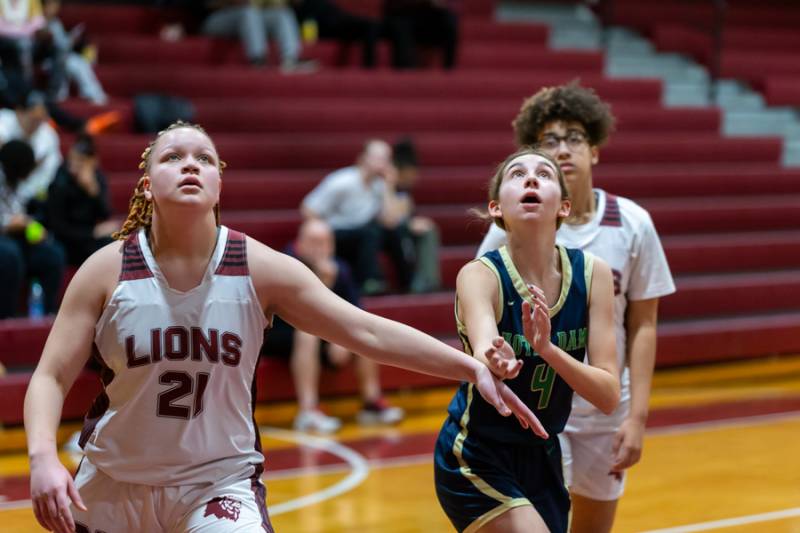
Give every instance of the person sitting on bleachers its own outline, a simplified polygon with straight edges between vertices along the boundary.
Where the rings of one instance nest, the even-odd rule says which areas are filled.
[[[293,5],[298,21],[302,24],[313,21],[317,29],[317,36],[321,39],[337,40],[345,45],[358,41],[362,43],[362,56],[361,63],[364,68],[374,68],[376,64],[376,47],[381,34],[381,23],[377,20],[357,15],[344,10],[330,0],[294,0]],[[348,46],[343,46],[342,53],[350,51]],[[346,65],[346,58],[342,57],[340,62]]]
[[[40,0],[17,0],[13,2],[8,1],[0,2],[0,61],[5,69],[13,69],[22,72],[28,81],[32,81],[34,39],[35,33],[45,27],[45,21]]]
[[[372,139],[367,142],[355,165],[338,170],[326,176],[302,201],[301,212],[305,218],[320,218],[328,223],[334,231],[337,254],[350,264],[362,293],[366,295],[379,294],[387,291],[388,285],[379,263],[379,252],[385,248],[394,263],[399,285],[407,289],[411,277],[412,259],[402,245],[402,233],[395,227],[387,224],[383,217],[387,203],[394,196],[387,193],[387,186],[393,189],[397,174],[392,162],[391,147],[385,141]]]
[[[21,88],[16,96],[15,109],[0,109],[0,143],[15,139],[23,140],[29,143],[35,154],[36,166],[27,178],[19,186],[16,193],[23,205],[29,208],[32,200],[43,201],[49,187],[62,160],[59,137],[48,121],[49,117],[45,104],[44,95],[37,91],[33,91],[28,88]]]
[[[439,0],[384,0],[383,11],[385,31],[392,47],[392,66],[397,69],[410,69],[422,66],[419,56],[419,45],[439,48],[442,53],[442,66],[447,70],[455,68],[458,43],[458,14],[453,2],[447,2]]]
[[[338,418],[326,415],[320,410],[318,393],[321,358],[331,365],[339,367],[349,362],[354,354],[340,346],[325,342],[317,337],[295,329],[276,315],[262,350],[267,356],[289,356],[291,369],[298,401],[299,410],[294,422],[295,429],[302,431],[314,431],[322,433],[331,433],[339,429],[341,422]],[[293,247],[289,252],[306,265],[337,295],[355,305],[359,304],[359,295],[347,265],[335,256],[334,239],[331,229],[323,220],[311,219],[302,223]],[[357,421],[363,425],[396,423],[402,419],[404,414],[402,409],[390,406],[382,396],[378,364],[371,360],[357,355],[355,363],[363,405],[357,416]]]
[[[441,285],[439,259],[439,233],[436,224],[431,218],[415,214],[415,208],[412,193],[419,175],[418,161],[413,141],[409,138],[405,138],[393,144],[393,161],[397,174],[396,184],[392,187],[387,185],[387,195],[391,198],[386,203],[383,219],[386,225],[395,229],[395,233],[402,241],[402,247],[406,252],[406,256],[411,258],[411,267],[412,275],[408,289],[413,293],[423,293],[437,290]],[[408,268],[405,264],[399,268]]]
[[[64,254],[62,249],[48,234],[41,224],[28,215],[17,193],[19,186],[36,166],[33,149],[26,142],[19,140],[10,140],[0,147],[0,215],[0,305],[0,319],[14,316],[18,309],[18,300],[26,277],[37,279],[43,290],[45,314],[51,314],[57,310],[57,300],[64,269]]]
[[[69,83],[74,82],[81,97],[97,105],[107,104],[108,98],[96,76],[90,62],[80,51],[86,45],[80,24],[70,32],[66,31],[59,17],[61,0],[43,0],[43,10],[46,21],[46,28],[38,33],[37,38],[48,50],[47,64],[51,76],[57,76],[53,83],[53,97],[58,100],[63,100],[69,95]],[[84,42],[83,46],[77,46],[80,40]]]
[[[202,25],[202,32],[207,35],[217,37],[238,37],[241,41],[247,58],[250,63],[257,66],[266,64],[268,38],[273,38],[277,41],[281,59],[281,69],[285,72],[298,72],[314,70],[314,63],[300,60],[302,46],[297,20],[294,13],[284,0],[213,0],[206,3],[215,9],[207,16]]]
[[[83,135],[78,138],[69,151],[67,159],[59,168],[55,178],[50,185],[45,206],[47,226],[55,237],[64,247],[70,265],[79,266],[95,251],[112,241],[111,234],[119,228],[117,221],[109,220],[111,209],[108,193],[107,180],[98,167],[94,140],[89,136]]]

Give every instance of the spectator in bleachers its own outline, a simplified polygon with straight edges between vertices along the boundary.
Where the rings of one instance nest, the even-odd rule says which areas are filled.
[[[419,46],[439,48],[442,54],[442,66],[448,70],[455,67],[458,43],[458,14],[454,4],[440,0],[384,0],[383,9],[385,30],[392,46],[392,66],[397,69],[410,69],[422,66],[419,54]]]
[[[404,138],[393,145],[393,160],[397,173],[397,179],[394,187],[386,185],[392,197],[385,210],[384,219],[386,224],[397,229],[396,233],[403,241],[402,245],[407,251],[406,256],[411,258],[410,268],[412,275],[408,289],[414,293],[423,293],[437,290],[440,285],[439,250],[439,233],[435,222],[430,218],[415,214],[413,190],[419,175],[418,161],[415,147],[410,138]],[[399,268],[409,268],[403,264]]]
[[[112,241],[111,233],[119,228],[117,223],[110,219],[111,208],[108,196],[107,180],[99,168],[93,139],[89,136],[83,135],[78,138],[69,151],[67,159],[59,168],[55,178],[49,188],[46,204],[46,220],[47,226],[56,238],[64,247],[70,265],[79,266],[92,253]]]
[[[294,425],[296,430],[329,433],[339,430],[341,423],[340,419],[324,414],[319,408],[319,376],[322,357],[328,364],[338,367],[348,363],[354,354],[343,347],[325,342],[310,334],[295,329],[276,315],[261,352],[271,356],[289,356],[299,409]],[[300,227],[296,241],[289,252],[312,270],[329,289],[355,306],[359,304],[359,294],[346,263],[335,257],[335,244],[332,230],[323,220],[311,219],[305,221]],[[402,409],[389,406],[382,395],[378,365],[373,360],[357,356],[355,363],[363,405],[357,416],[358,422],[365,425],[396,423],[404,417]]]
[[[108,98],[96,76],[90,62],[78,49],[78,41],[83,38],[81,26],[76,27],[70,32],[66,31],[59,17],[59,13],[61,4],[60,0],[43,0],[43,10],[46,21],[46,28],[38,33],[38,38],[49,50],[48,70],[51,76],[56,76],[54,83],[54,97],[58,100],[63,100],[68,96],[70,83],[74,82],[81,97],[97,105],[107,104]]]
[[[10,140],[0,147],[0,169],[3,173],[0,177],[0,295],[0,319],[14,316],[17,310],[18,297],[21,293],[26,277],[37,278],[42,287],[44,298],[44,310],[46,314],[55,313],[57,306],[57,299],[64,268],[64,254],[61,248],[48,234],[41,224],[27,214],[17,192],[18,188],[35,166],[34,150],[25,142],[20,140]]]
[[[359,41],[362,46],[362,66],[366,68],[374,68],[376,64],[376,48],[381,32],[381,23],[377,20],[353,14],[344,10],[330,0],[294,0],[293,5],[298,20],[302,24],[312,20],[316,26],[319,39],[327,39],[340,41],[344,45]],[[343,46],[342,53],[348,52],[350,46]],[[345,63],[344,58],[341,63]]]
[[[14,2],[5,1],[0,3],[0,61],[5,69],[12,69],[22,71],[28,80],[32,80],[32,70],[34,39],[35,34],[45,26],[45,21],[40,0],[18,0]]]
[[[300,60],[301,42],[298,24],[294,13],[285,0],[212,0],[206,4],[213,9],[202,24],[202,32],[208,35],[218,37],[238,37],[241,41],[247,58],[250,63],[257,66],[266,64],[268,38],[273,38],[277,41],[281,59],[281,69],[286,72],[310,71],[315,67],[314,63]]]
[[[49,186],[55,176],[56,171],[62,160],[59,137],[48,121],[49,116],[45,105],[44,94],[23,87],[16,96],[15,109],[0,109],[0,144],[15,139],[23,140],[30,144],[36,159],[36,166],[27,178],[19,184],[16,194],[22,204],[29,207],[32,200],[42,201],[46,195]]]
[[[373,139],[367,142],[355,165],[338,170],[325,177],[304,199],[301,206],[301,211],[305,218],[322,218],[334,229],[337,254],[349,263],[363,294],[369,295],[386,292],[388,286],[379,263],[379,252],[385,247],[392,257],[395,265],[407,265],[397,270],[397,276],[401,286],[407,286],[410,276],[409,260],[404,257],[406,253],[402,248],[397,229],[388,227],[383,218],[385,207],[391,196],[387,195],[387,182],[394,184],[396,180],[396,170],[393,165],[391,147],[385,141]]]

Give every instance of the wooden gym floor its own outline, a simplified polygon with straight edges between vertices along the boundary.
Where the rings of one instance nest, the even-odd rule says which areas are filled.
[[[642,462],[630,472],[626,492],[619,509],[615,532],[690,532],[695,531],[787,533],[800,531],[800,375],[800,356],[681,369],[657,372],[651,401],[652,409]],[[361,428],[351,423],[332,438],[298,434],[280,427],[289,427],[294,407],[289,405],[261,407],[257,413],[267,456],[267,498],[274,526],[278,532],[319,532],[400,533],[453,531],[435,499],[430,453],[452,391],[448,390],[411,391],[390,396],[393,402],[406,408],[410,416],[398,426],[390,428]],[[0,456],[0,529],[8,533],[41,531],[33,517],[28,499],[27,461],[23,453],[9,451]],[[358,404],[353,398],[327,401],[325,410],[338,415],[353,415]],[[0,450],[19,449],[23,436],[19,429],[0,431]],[[65,437],[78,427],[74,424],[63,426],[60,436]]]

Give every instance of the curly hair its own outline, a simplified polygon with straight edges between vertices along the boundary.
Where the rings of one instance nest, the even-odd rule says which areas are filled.
[[[515,134],[515,139],[518,146],[535,145],[547,123],[554,121],[579,122],[585,129],[591,146],[601,146],[606,142],[609,135],[614,129],[615,119],[608,104],[600,99],[593,89],[580,86],[578,79],[565,85],[544,88],[525,100],[518,114],[512,122]]]
[[[182,128],[195,129],[210,138],[204,128],[199,125],[178,120],[159,132],[154,139],[150,142],[141,155],[141,160],[137,168],[144,171],[144,175],[139,178],[129,203],[129,213],[120,230],[112,234],[112,239],[123,240],[142,227],[150,227],[152,223],[153,202],[145,197],[144,179],[149,171],[152,149],[163,135],[171,131]],[[217,226],[220,222],[219,204],[215,204],[214,210]],[[226,166],[225,161],[219,160],[218,166],[221,175]]]

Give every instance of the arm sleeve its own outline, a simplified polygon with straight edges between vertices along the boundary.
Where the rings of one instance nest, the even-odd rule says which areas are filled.
[[[476,255],[476,258],[483,256],[486,253],[490,251],[495,250],[506,244],[507,244],[507,237],[505,231],[498,227],[496,224],[492,223],[490,226],[488,231],[484,237]]]

